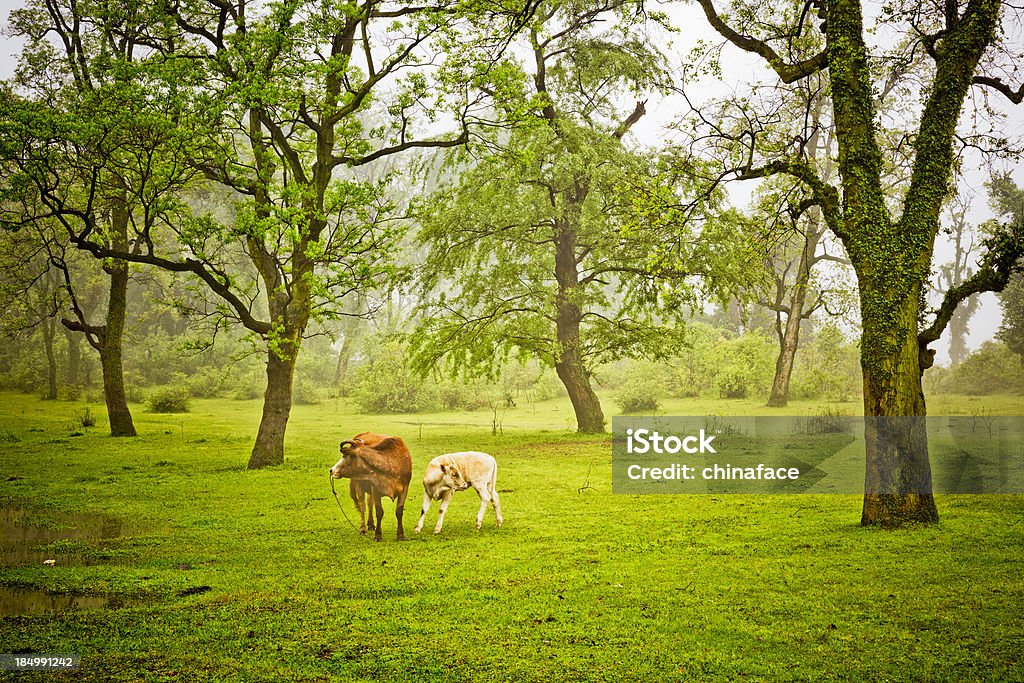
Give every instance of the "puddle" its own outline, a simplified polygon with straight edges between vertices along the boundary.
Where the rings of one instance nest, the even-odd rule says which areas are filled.
[[[104,596],[88,595],[79,595],[64,593],[52,593],[37,589],[0,586],[0,616],[48,614],[61,613],[75,610],[98,609],[110,606],[110,599]]]
[[[1,508],[0,513],[0,567],[7,567],[42,564],[47,560],[55,560],[57,565],[82,565],[100,562],[86,553],[80,546],[96,541],[116,538],[121,535],[121,524],[118,519],[94,513],[78,513],[62,516],[56,520],[57,529],[40,525],[37,520],[41,515],[49,521],[49,517],[20,508]],[[66,546],[46,549],[42,546],[66,541]]]

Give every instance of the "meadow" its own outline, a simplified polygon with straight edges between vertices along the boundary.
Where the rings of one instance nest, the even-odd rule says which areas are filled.
[[[571,408],[564,398],[501,411],[379,416],[360,415],[344,398],[293,408],[284,466],[254,472],[244,469],[260,412],[260,401],[196,400],[187,414],[158,415],[133,404],[139,438],[111,439],[101,424],[84,429],[77,419],[85,405],[0,393],[0,499],[5,533],[0,580],[0,652],[81,654],[81,670],[60,674],[0,673],[2,680],[161,681],[357,681],[1024,680],[1024,498],[1017,496],[940,496],[940,525],[892,532],[859,527],[859,495],[618,495],[611,493],[611,438],[571,434]],[[360,536],[349,523],[358,518],[341,482],[342,511],[336,506],[327,475],[342,439],[367,429],[401,435],[411,448],[415,469],[404,521],[409,542],[395,542],[394,505],[385,500],[384,542]],[[419,513],[422,469],[433,455],[470,448],[495,455],[505,524],[497,530],[490,510],[481,531],[472,528],[479,501],[471,491],[455,495],[440,536],[431,534],[436,504],[421,535],[410,533]],[[929,400],[933,414],[1024,414],[1022,397],[941,397]],[[664,414],[777,414],[756,401],[667,400]],[[797,402],[783,412],[813,415],[823,404]]]

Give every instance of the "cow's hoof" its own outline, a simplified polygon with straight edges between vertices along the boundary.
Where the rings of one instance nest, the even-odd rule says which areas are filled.
[[[395,539],[400,542],[405,541],[407,540],[405,536],[399,536]]]
[[[364,536],[367,534],[367,530],[365,529],[361,529],[359,533]]]
[[[477,524],[475,528],[476,528],[477,531],[480,531],[483,525]]]
[[[441,533],[441,529],[436,527],[433,533],[436,535],[440,534]]]
[[[374,539],[375,542],[380,542],[382,541],[382,537],[380,536],[375,536]]]
[[[414,533],[418,534],[421,532],[421,528],[419,527],[418,527],[414,529]]]

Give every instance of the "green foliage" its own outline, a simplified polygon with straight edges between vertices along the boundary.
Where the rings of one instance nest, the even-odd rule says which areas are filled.
[[[1012,275],[1007,286],[999,295],[1003,316],[997,335],[998,339],[1003,342],[1024,361],[1024,262],[1018,262],[1016,274]],[[1015,183],[1010,175],[994,175],[988,184],[990,201],[996,212],[1006,220],[1024,224],[1024,191]]]
[[[858,347],[850,342],[836,325],[830,321],[818,327],[809,339],[805,339],[798,352],[791,384],[791,396],[795,398],[835,401],[847,401],[860,395],[862,382]]]
[[[767,397],[771,384],[774,368],[775,343],[765,335],[755,332],[749,332],[736,338],[725,341],[721,346],[719,352],[717,387],[719,395],[723,398]]]
[[[1013,276],[1005,289],[998,294],[1003,313],[1003,318],[996,336],[1001,341],[1024,362],[1024,273],[1019,273]]]
[[[155,390],[146,401],[150,412],[157,413],[181,413],[189,411],[191,403],[187,388],[183,386],[171,386]]]
[[[321,403],[322,399],[318,390],[308,381],[298,377],[293,383],[292,400],[293,404],[298,405],[317,405]]]
[[[407,361],[405,346],[399,338],[390,336],[367,348],[366,358],[357,366],[352,369],[354,379],[352,398],[362,411],[369,414],[414,413],[426,410],[436,405],[436,398],[424,378],[414,372]]]
[[[936,367],[926,372],[924,377],[927,390],[936,392],[975,395],[1008,394],[1024,394],[1024,361],[1005,344],[997,342],[986,342],[979,349],[968,356],[962,363],[951,369]]]

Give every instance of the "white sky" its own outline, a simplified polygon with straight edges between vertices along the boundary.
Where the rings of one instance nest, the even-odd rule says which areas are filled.
[[[729,80],[701,82],[699,89],[690,85],[687,92],[708,97],[720,96],[743,88],[745,82],[766,77],[767,68],[760,60],[730,47],[723,55],[724,78]],[[668,12],[679,32],[671,36],[672,45],[671,54],[677,61],[683,59],[698,40],[721,42],[708,25],[699,7],[694,4],[658,3],[657,9]],[[648,101],[647,114],[631,131],[643,145],[658,146],[667,134],[665,126],[685,111],[685,104],[677,98],[651,96]],[[1001,319],[1001,312],[994,294],[984,294],[982,303],[970,324],[969,347],[976,348],[985,341],[992,339]],[[983,184],[988,174],[979,169],[978,159],[968,160],[963,192],[973,195],[971,222],[976,223],[991,217]],[[13,75],[19,46],[7,33],[9,11],[20,4],[11,0],[0,0],[0,23],[4,35],[0,35],[0,78],[8,78]],[[993,99],[1009,113],[1007,134],[1024,136],[1024,105],[1014,107],[999,96]],[[729,190],[733,203],[743,206],[748,200],[752,189],[735,186]],[[952,251],[948,244],[938,244],[936,251],[936,264],[950,260]],[[936,345],[939,365],[948,362],[948,343],[945,338]],[[1024,164],[1018,163],[1010,169],[1018,183],[1024,184]]]

